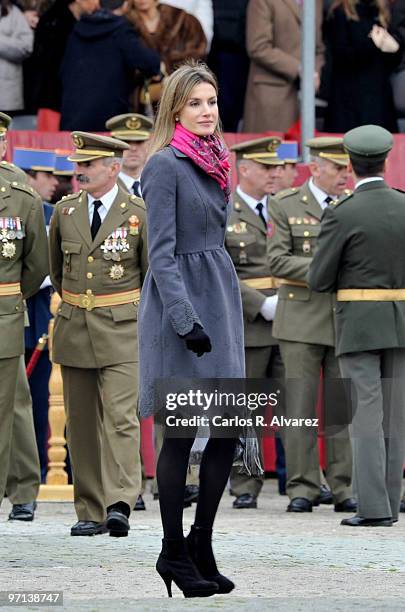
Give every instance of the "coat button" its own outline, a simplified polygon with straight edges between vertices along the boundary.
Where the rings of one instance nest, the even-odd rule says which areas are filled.
[[[292,292],[288,294],[288,297],[291,298],[289,299],[294,298],[294,292],[293,294]]]
[[[222,223],[221,226],[221,228],[224,228],[225,226],[226,225]]]
[[[94,259],[92,256],[88,256],[88,262],[91,263],[95,260]]]
[[[222,210],[225,211],[226,210],[226,206],[222,206]]]
[[[307,237],[309,236],[309,232],[308,231],[304,231],[304,236]]]
[[[93,278],[93,274],[90,272],[88,272],[86,276],[87,276],[88,279],[92,279]]]
[[[19,310],[19,306],[16,306],[15,309],[17,312]]]

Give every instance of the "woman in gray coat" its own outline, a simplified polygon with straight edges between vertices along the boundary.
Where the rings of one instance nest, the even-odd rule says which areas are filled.
[[[216,79],[203,64],[186,64],[174,72],[166,82],[156,122],[150,157],[142,173],[142,191],[147,210],[150,267],[143,286],[139,314],[140,381],[140,410],[142,415],[147,416],[160,408],[154,393],[155,379],[186,378],[244,378],[243,323],[238,280],[231,260],[224,247],[224,238],[229,208],[229,155],[219,133]],[[212,528],[217,509],[231,469],[236,439],[211,437],[206,446],[201,463],[199,496],[194,524],[185,544],[182,522],[184,491],[189,454],[196,431],[189,427],[187,437],[165,437],[157,466],[157,478],[164,535],[163,546],[156,568],[165,581],[170,595],[172,579],[187,596],[208,596],[217,592],[226,593],[233,589],[233,583],[218,572],[211,546]]]

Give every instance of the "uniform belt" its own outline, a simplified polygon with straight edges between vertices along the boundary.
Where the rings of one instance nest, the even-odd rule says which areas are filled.
[[[71,305],[91,311],[95,308],[102,307],[107,307],[126,304],[139,301],[140,293],[140,289],[137,289],[128,291],[110,294],[98,295],[94,295],[91,290],[87,290],[85,294],[76,294],[62,289],[62,297],[63,301]]]
[[[257,278],[241,279],[243,283],[252,288],[260,290],[271,289],[277,289],[281,286],[278,280],[272,277],[259,277]]]
[[[342,289],[337,291],[337,301],[405,301],[405,289]]]
[[[0,296],[9,296],[20,295],[21,293],[21,286],[19,282],[15,283],[0,283]]]
[[[308,288],[308,284],[306,282],[297,280],[281,278],[275,278],[274,280],[277,282],[279,286],[284,285],[291,285],[295,286]]]

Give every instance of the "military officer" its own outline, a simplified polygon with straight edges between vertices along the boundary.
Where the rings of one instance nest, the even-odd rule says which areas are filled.
[[[56,153],[52,150],[15,147],[13,153],[13,163],[25,171],[27,178],[27,183],[38,193],[42,200],[47,232],[54,209],[49,203],[57,185],[57,179],[54,175],[56,160]],[[51,372],[48,345],[46,344],[30,377],[29,382],[32,397],[34,421],[41,467],[41,481],[45,482],[48,460],[48,430],[49,380]],[[48,334],[49,321],[52,317],[50,310],[50,305],[52,290],[49,275],[43,282],[39,291],[27,301],[29,325],[25,333],[25,356],[28,363],[41,337]]]
[[[118,187],[117,178],[120,171],[122,154],[129,146],[118,139],[82,132],[73,132],[72,137],[76,150],[69,158],[76,163],[76,178],[84,189],[61,200],[57,205],[51,222],[50,239],[51,281],[63,299],[55,320],[53,354],[54,361],[61,364],[67,417],[67,437],[72,467],[76,513],[79,521],[71,528],[71,535],[93,535],[108,530],[112,536],[127,536],[129,528],[128,517],[139,494],[141,483],[139,464],[139,424],[137,416],[137,392],[138,363],[136,322],[141,283],[147,270],[146,215],[143,201]]]
[[[0,113],[0,175],[8,181],[16,181],[22,183],[26,183],[26,176],[24,172],[14,164],[2,159],[5,157],[7,148],[7,133],[12,120],[10,116],[5,113],[1,112]]]
[[[231,150],[236,153],[239,182],[233,195],[233,209],[228,224],[226,235],[226,245],[239,276],[244,316],[244,325],[246,376],[250,378],[271,378],[281,382],[285,376],[277,340],[272,336],[272,321],[274,317],[277,301],[276,285],[273,278],[269,276],[267,258],[267,243],[272,221],[268,209],[269,194],[276,191],[275,183],[284,162],[277,157],[276,151],[281,142],[279,138],[265,137],[233,145]],[[263,476],[240,473],[239,468],[234,466],[231,472],[230,486],[232,494],[236,496],[233,507],[237,509],[257,507],[257,499],[263,484]]]
[[[41,201],[38,196],[27,186],[14,181],[10,183],[0,177],[0,268],[1,272],[0,299],[0,335],[2,339],[0,343],[0,420],[1,424],[0,437],[0,502],[4,495],[9,469],[10,454],[14,412],[14,406],[18,369],[24,350],[24,316],[25,308],[23,300],[36,292],[48,272],[47,240]]]
[[[276,182],[276,192],[292,188],[298,176],[297,165],[299,160],[298,151],[298,143],[294,141],[289,141],[287,142],[281,142],[281,143],[277,150],[277,157],[284,162]]]
[[[309,271],[309,282],[311,289],[326,296],[337,290],[336,323],[336,351],[343,377],[350,380],[352,389],[353,415],[351,424],[355,489],[358,497],[358,515],[341,521],[344,526],[391,526],[398,518],[405,451],[405,269],[403,255],[403,238],[405,231],[405,195],[388,187],[383,178],[388,154],[393,145],[392,134],[378,126],[368,125],[353,129],[344,135],[344,145],[349,154],[355,185],[354,193],[340,199],[336,205],[325,211],[318,241],[318,248]]]
[[[315,418],[320,375],[322,369],[325,383],[324,407],[329,409],[332,405],[328,400],[333,398],[335,408],[343,410],[346,405],[344,390],[341,384],[332,382],[340,377],[337,360],[334,354],[334,329],[333,318],[334,296],[312,292],[307,285],[307,274],[315,249],[323,209],[345,190],[348,175],[347,170],[348,157],[343,148],[342,139],[322,137],[307,141],[311,155],[310,169],[312,177],[299,189],[293,188],[272,199],[269,207],[272,223],[268,254],[271,275],[280,279],[279,298],[273,326],[273,334],[278,339],[286,373],[286,414],[288,418]],[[313,505],[317,505],[320,486],[317,428],[286,428],[283,433],[286,454],[287,472],[287,493],[291,500],[287,508],[288,512],[311,512]],[[326,478],[332,491],[335,511],[353,511],[356,503],[351,496],[351,453],[347,430],[343,429],[337,433],[326,437]]]
[[[153,127],[153,122],[150,118],[140,114],[132,113],[114,116],[106,122],[106,129],[111,132],[111,136],[119,139],[127,143],[130,147],[123,154],[122,168],[119,177],[118,182],[119,186],[131,194],[141,197],[141,185],[140,181],[141,173],[146,161],[149,141]]]

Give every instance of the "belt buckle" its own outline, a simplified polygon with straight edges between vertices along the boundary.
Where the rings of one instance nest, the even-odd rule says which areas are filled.
[[[91,290],[87,290],[86,294],[80,294],[79,297],[79,306],[80,308],[84,308],[88,311],[90,311],[94,309],[95,305],[95,297]]]

